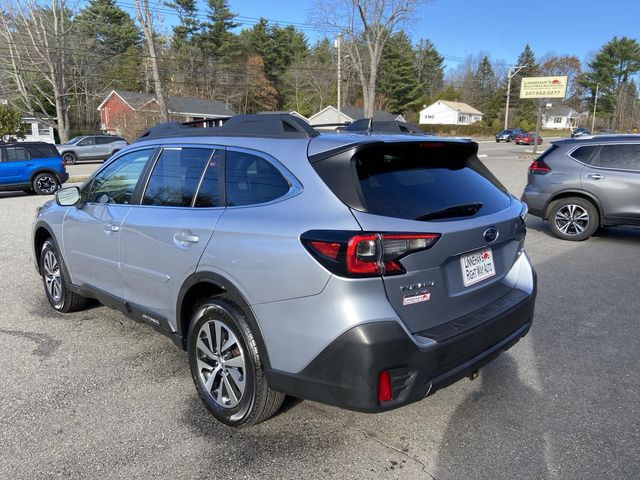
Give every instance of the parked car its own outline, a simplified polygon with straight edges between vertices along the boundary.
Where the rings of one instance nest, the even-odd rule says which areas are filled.
[[[578,241],[587,239],[601,226],[640,225],[640,135],[618,135],[555,141],[529,168],[528,182],[521,200],[528,204],[530,213],[547,221],[553,234],[562,239]]]
[[[517,128],[513,129],[505,129],[501,131],[496,134],[495,138],[498,143],[502,141],[509,142],[513,140],[519,135],[523,133],[522,129]]]
[[[526,133],[522,133],[516,136],[514,140],[517,145],[534,145],[535,132],[528,132]],[[543,139],[540,135],[537,140],[538,145],[542,144]]]
[[[286,113],[235,116],[218,128],[191,128],[165,124],[151,129],[96,171],[82,186],[62,190],[38,212],[33,232],[35,262],[51,307],[62,313],[83,309],[88,298],[95,298],[170,337],[180,347],[186,349],[195,386],[205,405],[218,420],[233,426],[254,424],[276,413],[285,394],[363,412],[381,412],[412,403],[466,376],[475,377],[479,368],[516,343],[531,328],[536,292],[536,277],[524,250],[526,206],[508,193],[478,158],[476,142],[405,134],[319,134],[308,123]]]
[[[102,161],[107,159],[115,153],[127,146],[127,142],[121,137],[106,135],[89,135],[75,137],[64,144],[57,147],[66,164],[74,164],[80,161]]]
[[[20,142],[16,143],[0,143],[0,190],[21,190],[42,195],[53,194],[68,178],[61,156],[53,145],[41,142]]]
[[[574,138],[579,137],[585,135],[590,135],[590,133],[591,133],[589,129],[584,127],[576,127],[578,128],[574,128],[571,132],[571,138]]]

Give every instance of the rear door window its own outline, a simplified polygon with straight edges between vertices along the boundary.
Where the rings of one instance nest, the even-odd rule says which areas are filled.
[[[640,170],[640,144],[619,144],[617,145],[603,145],[599,154],[592,162],[593,166],[605,168],[631,170]]]
[[[6,160],[10,162],[17,161],[25,161],[31,159],[31,157],[27,151],[25,147],[6,147],[5,154],[6,152]]]
[[[510,205],[510,198],[498,181],[475,157],[474,152],[469,152],[469,145],[421,144],[403,146],[386,145],[379,147],[367,148],[355,155],[355,163],[359,184],[367,211],[372,214],[416,220],[443,220],[458,217],[483,216],[503,210]]]
[[[154,205],[187,207],[191,206],[206,165],[213,152],[211,148],[170,148],[163,149],[155,165],[147,186],[142,203],[144,205]]]
[[[53,145],[47,144],[34,144],[27,147],[32,159],[33,158],[55,158],[60,156],[57,150]]]

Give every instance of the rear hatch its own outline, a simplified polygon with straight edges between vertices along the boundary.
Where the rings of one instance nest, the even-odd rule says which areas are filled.
[[[417,332],[437,326],[477,310],[508,294],[511,288],[502,281],[513,265],[522,247],[525,231],[524,222],[520,216],[524,205],[513,198],[477,158],[477,144],[466,141],[437,141],[427,141],[370,143],[315,163],[316,170],[334,192],[350,206],[353,214],[365,232],[388,233],[432,233],[440,235],[438,241],[429,248],[408,254],[398,260],[405,272],[401,274],[382,276],[389,301],[411,332]],[[328,164],[339,170],[338,156],[349,166],[341,175],[329,174]],[[351,193],[345,179],[350,177]]]

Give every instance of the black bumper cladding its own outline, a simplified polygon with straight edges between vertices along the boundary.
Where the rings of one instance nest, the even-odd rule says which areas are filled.
[[[469,375],[512,346],[529,331],[533,317],[535,295],[516,290],[490,306],[441,326],[415,334],[436,341],[433,345],[423,348],[417,346],[397,322],[383,322],[361,325],[348,331],[331,344],[298,375],[268,369],[267,376],[271,388],[301,398],[362,412],[379,412],[393,409],[416,401]],[[390,372],[393,400],[380,402],[377,398],[378,376],[384,369]]]

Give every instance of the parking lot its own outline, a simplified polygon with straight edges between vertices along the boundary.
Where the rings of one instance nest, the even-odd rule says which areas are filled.
[[[546,479],[637,478],[640,462],[640,388],[638,378],[640,359],[640,259],[640,229],[617,228],[603,230],[584,243],[565,242],[552,237],[543,221],[530,216],[527,249],[538,274],[539,291],[534,324],[529,335],[481,371],[478,380],[464,380],[416,404],[379,415],[361,414],[289,398],[280,414],[259,426],[237,431],[217,423],[200,402],[190,377],[186,356],[166,338],[104,306],[69,315],[59,315],[50,308],[31,259],[30,230],[35,209],[45,198],[6,192],[0,194],[2,292],[0,296],[0,366],[3,376],[0,401],[0,479],[53,478],[321,478]],[[517,197],[524,188],[529,159],[518,157],[531,147],[485,142],[480,147],[481,159]],[[71,175],[83,175],[97,167],[96,163],[69,167]]]

